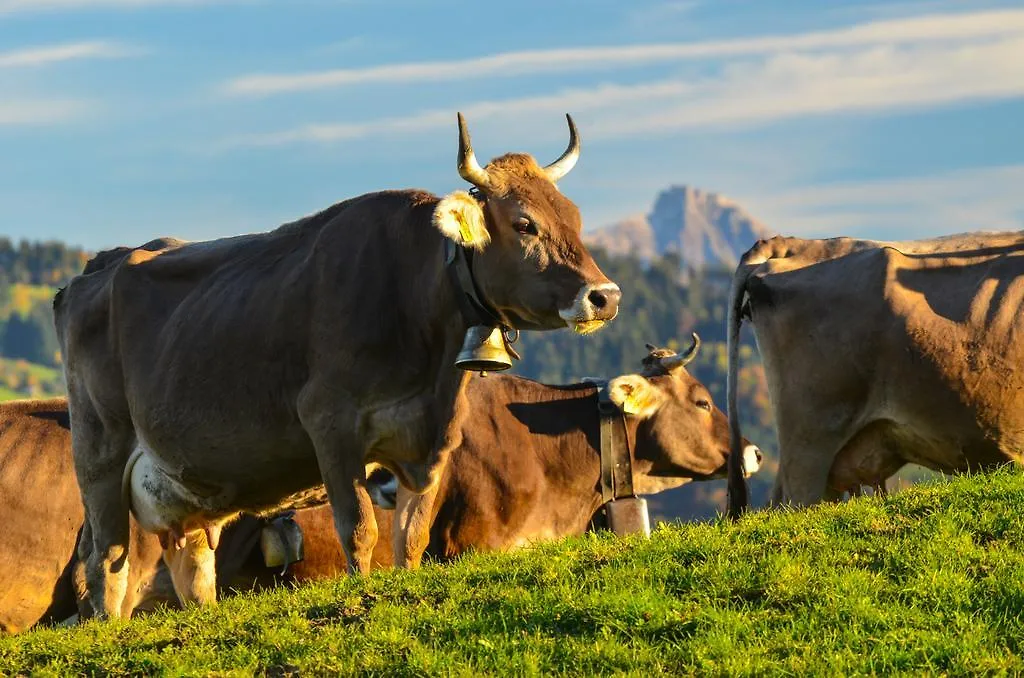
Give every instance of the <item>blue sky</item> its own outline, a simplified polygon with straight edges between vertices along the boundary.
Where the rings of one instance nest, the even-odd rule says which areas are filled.
[[[464,186],[455,169],[457,110],[465,111],[481,160],[512,150],[533,152],[543,164],[559,156],[567,140],[563,113],[572,112],[584,141],[581,161],[560,187],[580,205],[588,230],[646,210],[660,188],[681,182],[731,196],[777,232],[813,237],[850,235],[896,240],[975,229],[1024,229],[1024,7],[1019,3],[948,0],[913,2],[714,0],[465,3],[400,0],[0,0],[0,232],[12,237],[57,238],[92,248],[141,242],[161,234],[199,240],[267,229],[365,191],[416,186],[443,193]]]

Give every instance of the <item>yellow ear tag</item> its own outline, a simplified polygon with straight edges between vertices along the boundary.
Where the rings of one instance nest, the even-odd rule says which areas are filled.
[[[473,244],[474,239],[474,235],[467,220],[460,210],[453,213],[455,218],[458,221],[460,234],[464,244],[469,245]]]
[[[622,410],[625,414],[634,415],[638,413],[642,407],[643,404],[635,390],[627,396],[622,405]]]

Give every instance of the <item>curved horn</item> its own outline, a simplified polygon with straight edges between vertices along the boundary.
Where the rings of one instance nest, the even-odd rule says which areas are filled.
[[[694,332],[692,335],[692,344],[685,354],[681,355],[674,354],[660,359],[659,363],[664,370],[668,372],[688,364],[695,358],[700,346],[700,340],[698,335]]]
[[[545,173],[552,182],[557,182],[567,174],[575,165],[578,160],[580,151],[580,143],[578,133],[574,122],[570,114],[566,114],[569,128],[570,136],[569,144],[566,150],[559,159],[544,168]]]
[[[488,187],[491,182],[485,169],[479,165],[474,153],[465,120],[461,112],[457,114],[458,119],[459,135],[458,170],[461,177],[479,188],[484,189]]]
[[[682,357],[682,364],[685,365],[694,360],[701,346],[701,340],[696,332],[692,332],[692,344],[689,350]]]

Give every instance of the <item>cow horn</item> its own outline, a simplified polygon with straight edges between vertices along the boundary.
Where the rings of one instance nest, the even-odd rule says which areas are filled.
[[[569,128],[570,136],[569,144],[566,150],[559,159],[545,167],[544,170],[548,178],[553,182],[557,182],[567,174],[575,165],[578,160],[580,151],[580,143],[577,129],[571,115],[566,114]]]
[[[460,176],[467,181],[482,189],[486,189],[490,185],[490,180],[486,170],[479,164],[475,156],[463,114],[458,112],[459,142],[458,169]]]
[[[696,332],[692,332],[692,343],[690,348],[683,357],[682,365],[688,364],[693,360],[694,360],[701,346],[701,340]]]
[[[662,358],[659,361],[663,369],[670,371],[689,364],[696,356],[701,344],[700,339],[696,332],[692,332],[692,344],[685,354],[681,355],[673,355]]]

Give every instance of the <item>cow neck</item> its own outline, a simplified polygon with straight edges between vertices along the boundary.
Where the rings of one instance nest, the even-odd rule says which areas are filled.
[[[472,251],[458,245],[450,239],[444,238],[444,251],[445,268],[449,279],[456,293],[456,297],[460,312],[467,326],[482,325],[500,327],[504,330],[511,329],[492,306],[485,301],[476,282],[472,269]]]
[[[599,426],[600,482],[602,504],[622,498],[635,496],[633,477],[633,452],[624,413],[611,401],[607,380],[588,380],[597,386]]]
[[[473,250],[458,245],[449,238],[444,238],[444,266],[455,295],[461,316],[466,327],[482,326],[500,328],[504,347],[508,354],[518,361],[522,358],[511,345],[518,339],[518,333],[484,297],[480,290],[473,273]]]

